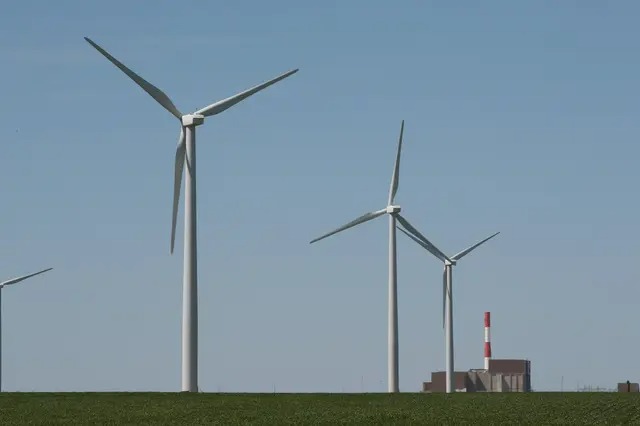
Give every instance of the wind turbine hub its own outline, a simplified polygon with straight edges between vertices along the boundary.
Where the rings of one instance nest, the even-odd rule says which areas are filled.
[[[457,262],[455,260],[449,261],[445,260],[445,265],[448,266],[455,266]]]
[[[200,125],[204,123],[204,115],[198,114],[186,114],[181,117],[181,121],[183,126],[196,126]]]
[[[401,211],[401,207],[396,205],[391,205],[386,207],[386,213],[391,214],[396,214],[400,212]]]

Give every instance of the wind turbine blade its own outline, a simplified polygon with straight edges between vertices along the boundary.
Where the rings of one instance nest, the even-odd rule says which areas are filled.
[[[457,261],[458,260],[468,254],[476,248],[499,234],[501,232],[498,232],[494,234],[477,243],[458,253],[453,256],[452,259]]]
[[[392,205],[399,186],[399,172],[401,152],[403,137],[404,123],[404,119],[402,121],[399,140],[398,145],[396,158],[394,166],[388,201],[388,205]]]
[[[397,217],[398,220],[403,226],[406,230],[399,228],[402,232],[411,237],[415,241],[439,259],[444,262],[448,261],[451,262],[451,260],[425,237],[414,227],[404,218],[398,214]]]
[[[424,248],[437,258],[444,262],[445,261],[435,249],[434,251],[435,247],[429,241],[429,244],[428,244],[421,240],[416,237],[406,230],[399,226],[397,226],[398,231],[399,230],[410,238],[415,242]]]
[[[161,90],[152,84],[148,82],[115,58],[97,44],[87,37],[84,37],[85,40],[128,76],[160,104],[177,118],[180,119],[183,114],[179,111],[167,95]]]
[[[447,280],[447,269],[445,264],[443,275],[442,299],[442,322],[443,330],[445,327],[445,306],[446,302]]]
[[[20,282],[31,277],[41,274],[48,271],[52,270],[54,268],[47,268],[49,269],[42,270],[38,272],[23,276],[11,279],[4,282],[0,283],[0,288],[4,287],[5,286],[15,284]]]
[[[386,208],[378,211],[367,213],[344,225],[322,236],[311,241],[310,243],[313,243],[328,237],[342,231],[355,226],[362,223],[369,221],[378,217],[386,213]]]
[[[296,73],[299,69],[295,69],[279,76],[273,79],[230,97],[212,104],[197,111],[195,114],[200,114],[206,117],[220,113],[231,107],[254,94],[288,77]]]
[[[175,234],[178,208],[182,182],[181,184],[185,160],[186,145],[184,129],[182,126],[181,128],[178,145],[176,150],[174,172],[174,188],[173,203],[172,220],[171,243],[171,254],[173,254],[175,239]]]

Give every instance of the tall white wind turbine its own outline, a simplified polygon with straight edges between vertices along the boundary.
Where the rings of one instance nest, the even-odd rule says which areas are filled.
[[[389,214],[389,255],[388,300],[388,393],[399,392],[398,329],[397,292],[396,230],[396,220],[402,224],[405,228],[410,229],[419,234],[407,220],[400,215],[401,207],[393,204],[398,189],[400,160],[404,127],[404,119],[401,125],[396,157],[388,199],[387,206],[383,209],[367,213],[340,227],[310,242],[313,243],[352,227],[374,219],[385,214]]]
[[[175,117],[180,121],[180,134],[175,157],[173,206],[171,240],[171,253],[173,253],[177,215],[183,169],[186,161],[187,170],[185,178],[185,223],[184,248],[183,305],[182,344],[182,391],[198,392],[198,357],[197,284],[196,179],[196,127],[204,123],[205,118],[222,112],[254,94],[296,73],[299,69],[294,69],[275,78],[230,97],[214,103],[189,114],[182,114],[164,92],[139,76],[86,36],[85,40],[122,71]]]
[[[48,271],[52,270],[54,268],[49,268],[38,272],[23,276],[11,279],[0,283],[0,392],[2,389],[2,336],[2,291],[5,286],[16,284],[31,277],[41,274]]]
[[[482,240],[451,257],[447,257],[428,240],[422,235],[408,228],[406,230],[398,227],[401,231],[444,263],[443,284],[443,326],[445,329],[445,351],[446,373],[446,392],[451,393],[455,391],[454,386],[454,355],[453,332],[453,313],[452,290],[452,270],[454,265],[463,257],[484,243],[500,233],[500,231]]]

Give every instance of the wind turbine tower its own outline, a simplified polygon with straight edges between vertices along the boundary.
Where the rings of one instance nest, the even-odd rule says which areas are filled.
[[[188,114],[181,113],[164,92],[144,79],[127,67],[90,39],[85,37],[86,41],[129,77],[180,122],[180,134],[175,156],[173,206],[171,240],[171,254],[174,248],[176,222],[183,170],[185,163],[187,167],[185,179],[185,218],[184,253],[183,298],[182,349],[182,390],[188,392],[198,392],[198,356],[197,281],[197,238],[196,203],[196,127],[203,124],[206,117],[212,116],[220,113],[258,92],[296,73],[298,69],[291,70],[275,78],[230,97],[214,103]]]
[[[453,313],[452,290],[452,275],[453,267],[462,258],[487,241],[499,234],[498,232],[465,249],[451,257],[446,256],[421,234],[416,234],[411,228],[406,230],[399,227],[401,231],[444,263],[443,284],[443,325],[445,332],[446,393],[451,393],[455,391],[454,386],[454,354],[453,331]]]
[[[344,230],[369,221],[385,214],[389,214],[389,221],[388,294],[388,393],[394,393],[399,392],[399,365],[398,354],[399,350],[398,335],[397,285],[396,225],[396,221],[401,223],[405,228],[413,230],[417,235],[421,235],[400,213],[401,207],[394,203],[399,184],[399,170],[404,128],[404,119],[401,126],[394,167],[387,204],[385,208],[365,214],[342,226],[310,242],[314,243]]]

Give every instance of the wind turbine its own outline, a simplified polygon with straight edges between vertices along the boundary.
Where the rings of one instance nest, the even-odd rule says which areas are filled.
[[[53,269],[54,268],[49,268],[38,272],[23,276],[11,279],[0,283],[0,392],[2,389],[1,385],[2,383],[1,379],[2,377],[2,336],[1,321],[2,317],[1,313],[2,307],[2,289],[6,286],[16,284],[31,277],[38,275]]]
[[[197,257],[196,184],[196,127],[204,123],[205,118],[222,112],[254,94],[296,73],[299,69],[294,69],[266,82],[188,114],[183,114],[163,91],[145,80],[123,64],[86,36],[85,40],[122,71],[175,117],[180,121],[180,134],[175,156],[173,208],[171,238],[171,251],[173,255],[177,214],[183,170],[185,162],[187,166],[185,181],[185,223],[184,246],[183,303],[182,348],[182,391],[198,392],[197,356],[198,346],[197,335],[198,331],[197,310]]]
[[[340,227],[310,242],[313,243],[352,227],[374,219],[385,214],[389,214],[389,260],[388,295],[388,393],[399,392],[399,385],[398,376],[399,372],[398,351],[398,323],[397,300],[397,272],[396,249],[396,221],[400,222],[405,228],[411,229],[418,234],[420,233],[404,218],[400,215],[401,207],[393,204],[398,189],[400,160],[404,127],[404,119],[401,125],[396,157],[388,199],[387,206],[383,209],[367,213]]]
[[[401,231],[444,263],[443,282],[443,326],[445,329],[445,349],[446,371],[446,393],[454,392],[454,356],[453,333],[453,314],[452,291],[452,270],[454,265],[463,257],[501,232],[498,232],[480,241],[460,252],[450,257],[446,256],[422,235],[408,228],[406,230],[398,227]]]

